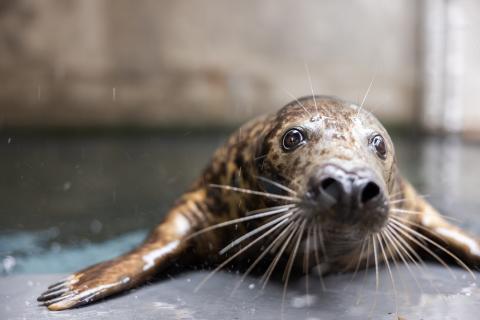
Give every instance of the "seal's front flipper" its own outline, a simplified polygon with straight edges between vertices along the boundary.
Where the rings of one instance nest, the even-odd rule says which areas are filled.
[[[193,230],[189,221],[179,210],[173,209],[164,222],[158,226],[141,246],[126,254],[112,260],[103,262],[80,271],[70,276],[64,280],[49,287],[37,300],[52,310],[61,310],[75,307],[96,301],[100,299],[126,290],[143,283],[160,270],[170,265],[172,261],[184,253],[188,245],[188,241],[184,241]]]
[[[89,303],[110,295],[126,290],[139,283],[145,278],[145,274],[141,269],[141,261],[134,255],[128,254],[112,260],[103,262],[87,268],[72,275],[60,282],[49,287],[49,289],[36,299],[51,310],[61,310],[79,306]]]
[[[444,251],[430,241],[421,241],[426,245],[440,255],[464,267],[461,262],[467,266],[475,269],[480,268],[480,239],[470,235],[467,232],[445,220],[430,204],[422,200],[422,214],[418,215],[417,220],[417,231],[425,237],[434,241],[440,246],[444,248]],[[451,253],[450,255],[445,250]],[[460,261],[454,258],[457,257]]]

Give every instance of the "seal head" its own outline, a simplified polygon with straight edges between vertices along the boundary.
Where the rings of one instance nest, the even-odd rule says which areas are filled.
[[[260,175],[279,182],[297,193],[302,200],[302,213],[309,218],[317,221],[323,226],[359,239],[378,231],[388,222],[389,198],[395,186],[392,171],[396,171],[393,143],[386,130],[371,113],[354,104],[330,96],[315,96],[302,98],[287,105],[272,117],[272,127],[264,137],[259,153],[264,155],[256,166]],[[269,191],[273,191],[271,186],[264,185]]]

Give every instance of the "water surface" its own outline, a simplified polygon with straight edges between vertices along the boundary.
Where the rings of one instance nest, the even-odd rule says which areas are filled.
[[[227,137],[227,133],[168,132],[170,133],[67,135],[63,136],[48,134],[0,134],[0,272],[4,275],[15,273],[61,273],[74,271],[82,267],[117,255],[128,250],[140,242],[148,231],[159,222],[176,197],[182,193],[199,174],[215,150]],[[427,138],[410,135],[394,135],[400,168],[421,193],[427,196],[431,202],[458,223],[476,234],[480,234],[480,169],[480,146],[461,142],[453,138]]]

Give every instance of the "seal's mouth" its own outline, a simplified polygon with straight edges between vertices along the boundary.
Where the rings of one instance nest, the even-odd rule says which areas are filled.
[[[369,231],[374,232],[379,230],[386,224],[388,217],[388,199],[384,190],[373,172],[369,169],[363,168],[352,171],[348,171],[336,165],[328,164],[319,169],[311,178],[308,183],[307,191],[304,198],[307,205],[307,210],[312,216],[317,217],[324,221],[329,220],[337,224],[355,226],[360,225],[366,227]]]

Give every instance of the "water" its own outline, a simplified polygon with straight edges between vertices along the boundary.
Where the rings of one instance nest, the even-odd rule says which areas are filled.
[[[65,273],[117,255],[130,249],[140,242],[148,231],[158,223],[174,199],[183,192],[198,175],[216,149],[227,137],[227,133],[162,133],[59,136],[48,134],[0,134],[0,274],[31,273]],[[429,200],[458,223],[472,232],[480,235],[480,220],[476,219],[480,210],[480,145],[464,143],[455,139],[423,138],[395,135],[396,148],[401,170],[417,188],[419,192],[428,196]]]

